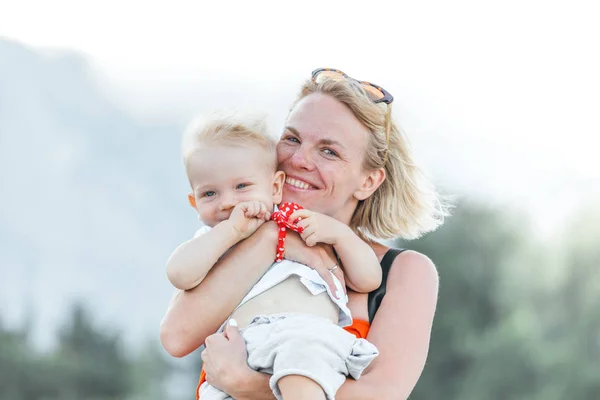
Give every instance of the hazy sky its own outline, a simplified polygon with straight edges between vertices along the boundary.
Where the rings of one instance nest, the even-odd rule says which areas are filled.
[[[387,88],[397,98],[395,112],[400,115],[418,152],[426,153],[430,163],[443,158],[445,163],[440,169],[461,177],[463,185],[527,197],[527,189],[537,192],[529,201],[556,196],[562,199],[566,192],[585,192],[600,186],[600,158],[597,154],[600,132],[599,23],[592,1],[375,1],[371,2],[327,1],[175,1],[166,2],[126,1],[87,2],[60,0],[52,1],[1,1],[0,12],[0,35],[40,47],[71,48],[86,54],[133,111],[149,118],[161,114],[181,117],[191,112],[194,93],[208,81],[233,92],[228,106],[236,101],[257,106],[268,105],[276,115],[283,115],[301,80],[319,65],[339,68],[358,78],[370,80]],[[245,97],[230,88],[240,82]],[[227,103],[222,96],[215,96],[215,106]]]
[[[280,124],[303,79],[316,67],[338,67],[354,77],[379,83],[395,96],[393,111],[408,135],[422,166],[450,193],[468,193],[490,202],[527,210],[544,235],[560,232],[561,220],[585,198],[600,197],[599,115],[600,105],[600,19],[589,1],[433,1],[282,1],[134,1],[0,0],[0,36],[14,39],[39,50],[66,49],[82,53],[99,75],[99,86],[142,120],[168,119],[169,126],[182,125],[200,108],[241,107],[268,112]],[[134,217],[120,214],[127,209],[119,195],[113,200],[105,186],[95,186],[100,199],[110,198],[103,209],[115,219],[94,216],[96,231],[73,217],[61,224],[65,238],[75,234],[76,252],[69,241],[62,243],[62,234],[51,239],[35,237],[45,243],[34,253],[41,270],[36,280],[48,299],[41,307],[41,315],[57,315],[70,296],[71,281],[48,285],[56,270],[71,268],[84,276],[77,256],[88,251],[78,232],[97,232],[103,239],[95,250],[118,265],[134,260],[122,287],[145,275],[150,264],[162,272],[165,256],[157,256],[163,247],[157,245],[141,259],[135,251],[157,240],[153,234],[138,235]],[[106,297],[94,279],[74,286],[92,293],[107,319],[119,311],[123,297]],[[148,241],[121,252],[121,236],[101,235],[112,222],[121,231]],[[162,295],[166,306],[171,287],[156,274],[144,284]],[[27,280],[16,280],[4,304],[18,304],[23,287],[36,288]],[[137,316],[148,322],[140,328],[157,325],[163,309],[149,308]],[[24,269],[12,268],[12,275],[26,276],[35,263],[24,260]],[[38,221],[21,209],[15,219],[31,221],[37,229]],[[114,285],[115,292],[128,295],[129,291]],[[179,154],[165,154],[165,163]],[[27,180],[17,174],[10,182]],[[188,187],[181,187],[183,200]],[[184,184],[183,169],[178,179]]]

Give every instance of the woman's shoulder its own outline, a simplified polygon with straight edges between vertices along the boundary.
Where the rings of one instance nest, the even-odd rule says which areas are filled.
[[[439,282],[439,278],[436,266],[429,257],[419,252],[412,250],[404,250],[396,256],[392,263],[387,281],[388,290],[393,287],[409,285],[414,287],[417,286],[423,289],[433,289],[437,295],[437,289]]]
[[[421,253],[412,250],[391,248],[378,243],[372,246],[381,263],[383,277],[381,286],[369,294],[368,298],[369,320],[373,320],[385,297],[387,302],[397,305],[416,298],[413,293],[417,292],[429,299],[436,299],[438,291],[438,275],[434,264],[428,257]]]
[[[388,267],[390,271],[396,271],[400,269],[409,270],[409,271],[416,270],[422,273],[428,273],[437,277],[437,270],[434,264],[430,258],[423,254],[414,250],[395,248],[384,245],[380,243],[371,243],[370,245],[380,261],[381,261],[382,267]]]

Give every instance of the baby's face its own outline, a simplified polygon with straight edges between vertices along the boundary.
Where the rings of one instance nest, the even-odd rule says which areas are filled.
[[[191,183],[197,211],[202,222],[212,227],[229,218],[234,207],[240,202],[253,201],[260,201],[266,205],[269,212],[273,210],[274,197],[277,189],[274,184],[275,172],[272,168],[267,152],[259,148],[222,146],[202,146],[189,155],[187,165],[188,176]]]

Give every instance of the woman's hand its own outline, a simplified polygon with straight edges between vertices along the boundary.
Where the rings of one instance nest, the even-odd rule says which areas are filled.
[[[332,274],[336,276],[340,282],[345,294],[346,292],[346,286],[344,274],[341,267],[339,267],[337,258],[334,253],[333,248],[329,245],[321,243],[308,247],[297,233],[292,231],[288,231],[285,244],[285,258],[308,266],[314,269],[328,285],[332,293],[338,298],[342,298],[342,293],[337,293],[337,291]]]
[[[271,400],[275,398],[269,386],[269,380],[271,376],[255,371],[248,366],[246,344],[239,331],[234,320],[230,320],[224,331],[208,336],[205,343],[206,347],[201,355],[207,382],[211,385],[239,400]]]
[[[223,332],[212,334],[206,338],[205,345],[205,349],[201,354],[202,360],[207,382],[211,385],[231,395],[234,390],[239,386],[239,383],[245,381],[244,377],[249,375],[254,371],[247,365],[247,354],[245,341],[240,334],[232,319]]]

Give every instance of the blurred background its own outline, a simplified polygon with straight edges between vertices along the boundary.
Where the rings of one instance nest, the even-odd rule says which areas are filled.
[[[600,158],[598,151],[600,97],[599,24],[591,1],[479,1],[277,2],[273,1],[185,2],[105,1],[101,2],[0,0],[0,399],[5,400],[71,400],[193,399],[201,361],[198,352],[179,360],[169,357],[158,342],[158,328],[172,293],[163,268],[172,249],[195,233],[198,222],[186,199],[188,188],[179,153],[181,132],[195,114],[225,108],[267,114],[274,133],[280,132],[288,109],[302,83],[316,67],[335,67],[357,78],[379,83],[395,96],[394,115],[408,135],[419,162],[444,193],[457,197],[455,213],[439,230],[419,240],[396,244],[427,253],[439,268],[441,289],[428,362],[411,399],[600,399]]]

